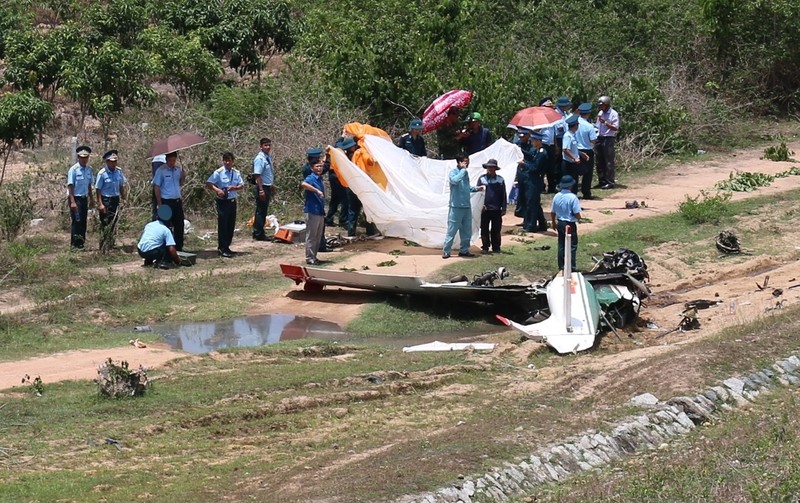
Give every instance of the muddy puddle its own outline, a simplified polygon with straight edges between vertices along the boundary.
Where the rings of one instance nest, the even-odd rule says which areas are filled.
[[[417,336],[399,337],[382,337],[365,339],[353,337],[336,324],[331,322],[309,317],[291,315],[275,314],[254,316],[214,322],[198,322],[156,325],[136,328],[162,336],[167,344],[174,349],[195,354],[201,354],[233,347],[254,347],[301,339],[308,339],[398,347],[422,344],[438,340],[444,342],[473,342],[481,340],[488,332],[484,329],[467,330],[456,333],[422,334]],[[495,331],[503,331],[503,326]]]

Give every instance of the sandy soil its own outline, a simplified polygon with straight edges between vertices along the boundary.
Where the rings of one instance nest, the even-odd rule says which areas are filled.
[[[787,289],[800,274],[800,262],[790,258],[747,256],[737,257],[711,268],[686,264],[677,259],[669,243],[648,252],[653,295],[640,315],[660,328],[622,335],[622,341],[607,335],[601,344],[621,349],[606,355],[589,354],[578,360],[583,365],[614,370],[583,384],[580,392],[587,395],[627,367],[651,355],[671,350],[672,345],[709,335],[724,327],[756,319],[782,300],[785,306],[797,302],[800,289]],[[582,202],[584,214],[593,221],[580,227],[584,233],[619,221],[669,213],[688,195],[693,197],[729,176],[735,170],[775,174],[789,169],[793,164],[759,160],[760,150],[737,153],[711,160],[675,165],[612,193],[597,190],[602,199]],[[163,347],[140,349],[129,346],[121,348],[67,352],[14,362],[0,363],[0,390],[18,385],[25,374],[40,376],[45,383],[71,379],[93,379],[97,366],[109,357],[152,368],[186,354]],[[377,263],[391,259],[398,263],[389,272],[426,277],[445,264],[438,250],[402,246],[402,240],[388,238],[381,241],[358,242],[334,253],[346,256],[341,266],[359,268],[366,265],[373,272],[380,272]],[[245,314],[296,314],[309,315],[343,325],[357,316],[369,293],[343,296],[331,291],[311,295],[288,282],[285,291],[265,304],[252,306]],[[301,246],[259,243],[239,238],[233,248],[257,256],[262,246],[281,247],[280,253],[271,253],[258,264],[258,268],[274,268],[280,263],[302,263]],[[700,312],[702,330],[659,336],[679,323],[684,302],[696,299],[721,300],[722,304]],[[5,289],[0,295],[0,313],[24,312],[35,306],[18,291]],[[753,193],[735,193],[734,199],[780,193],[796,186],[797,178],[787,176]],[[797,231],[789,222],[781,231],[790,250],[796,249]],[[137,261],[110,268],[113,274],[129,274],[140,269]],[[646,202],[646,208],[625,210],[625,201]],[[755,287],[767,273],[772,277],[769,287],[762,291]],[[553,244],[555,234],[530,236],[536,241]],[[231,262],[228,268],[253,268],[253,262],[241,265]],[[511,228],[520,222],[508,216],[504,223]],[[785,292],[778,298],[771,293],[778,286]],[[388,252],[400,248],[406,253],[395,257]],[[788,145],[791,150],[800,151],[800,143]],[[177,276],[164,275],[165,282]],[[205,268],[197,267],[195,273],[200,274]]]

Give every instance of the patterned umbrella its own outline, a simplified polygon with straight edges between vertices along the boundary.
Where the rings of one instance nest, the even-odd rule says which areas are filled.
[[[444,121],[447,115],[448,110],[452,107],[461,108],[469,104],[473,96],[472,91],[462,90],[452,90],[436,98],[426,110],[423,115],[423,133],[428,133],[438,128]]]
[[[542,106],[535,106],[520,110],[513,117],[508,125],[509,128],[516,129],[520,127],[531,129],[545,128],[553,125],[563,119],[562,115],[553,108]]]
[[[155,157],[155,156],[189,148],[198,145],[207,143],[206,139],[194,133],[185,132],[172,135],[153,144],[149,152],[149,157]]]

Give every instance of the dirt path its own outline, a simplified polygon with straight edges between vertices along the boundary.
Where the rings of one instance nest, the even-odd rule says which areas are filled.
[[[648,253],[653,257],[649,262],[654,294],[641,316],[655,323],[660,329],[641,332],[622,342],[606,336],[602,344],[627,351],[581,359],[591,366],[620,369],[649,355],[671,350],[669,345],[709,335],[726,326],[742,323],[759,317],[781,300],[787,305],[795,303],[800,297],[800,289],[788,289],[789,279],[800,277],[800,261],[766,257],[744,257],[712,270],[695,269],[677,260],[668,245]],[[611,193],[597,192],[603,199],[582,202],[584,213],[592,222],[581,226],[582,232],[588,232],[616,222],[673,212],[688,194],[693,197],[710,188],[736,170],[775,174],[789,169],[793,164],[759,160],[761,150],[736,153],[712,160],[672,166]],[[90,379],[95,377],[97,365],[109,357],[152,368],[187,354],[162,347],[139,349],[131,347],[67,352],[15,362],[0,363],[0,389],[18,385],[25,374],[41,376],[45,384],[68,379]],[[345,258],[340,266],[357,268],[368,266],[373,271],[380,271],[376,264],[391,258],[398,264],[391,268],[391,274],[405,274],[426,277],[444,265],[439,250],[407,247],[399,239],[386,239],[381,241],[359,242],[333,254]],[[363,304],[344,301],[332,295],[306,295],[287,281],[287,290],[267,304],[254,306],[243,314],[296,314],[309,315],[344,325],[357,316]],[[277,251],[270,250],[260,262],[232,265],[227,267],[271,269],[283,262],[298,263],[303,259],[301,246],[258,243],[238,238],[234,243],[236,249],[260,258],[264,246],[278,247]],[[696,332],[676,333],[660,338],[656,337],[678,323],[684,302],[698,298],[723,300],[722,304],[700,313],[703,329]],[[35,305],[14,289],[0,293],[0,314],[32,309]],[[753,193],[735,193],[734,199],[774,194],[794,188],[797,184],[797,177],[786,177]],[[784,293],[779,299],[771,295],[772,289],[761,291],[754,287],[764,273],[776,278],[771,286],[784,288]],[[140,270],[138,261],[110,267],[113,274],[130,274]],[[789,223],[784,230],[784,240],[794,248],[798,233]],[[625,201],[646,201],[647,208],[625,210]],[[583,392],[588,393],[610,376],[603,375],[595,382],[586,383]],[[555,234],[536,235],[532,238],[543,243],[555,241]],[[508,227],[518,224],[518,219],[510,217],[504,221]],[[395,257],[388,253],[401,248],[406,253]],[[790,150],[800,151],[799,142],[789,145]],[[180,274],[201,274],[205,268],[198,267],[196,272]],[[643,347],[635,346],[634,339]]]

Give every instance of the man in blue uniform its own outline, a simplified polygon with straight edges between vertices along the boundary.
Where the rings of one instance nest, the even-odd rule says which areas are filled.
[[[402,135],[399,140],[397,146],[406,150],[413,155],[423,157],[427,156],[425,141],[422,135],[423,125],[423,121],[418,118],[413,118],[410,123],[409,128],[409,132]]]
[[[560,137],[558,141],[559,148],[556,147],[556,126],[545,127],[536,130],[543,135],[542,142],[547,153],[547,157],[545,163],[545,171],[547,186],[547,192],[556,194],[558,182],[561,176],[560,147]],[[551,97],[545,97],[540,102],[538,106],[553,107],[553,103]]]
[[[156,169],[152,182],[157,207],[164,205],[170,207],[170,219],[165,221],[173,232],[177,251],[183,251],[184,239],[184,213],[181,190],[185,182],[186,174],[182,167],[176,166],[177,158],[177,152],[165,154],[165,163]]]
[[[212,173],[206,183],[206,187],[215,195],[215,199],[218,222],[218,252],[221,257],[228,258],[233,257],[234,253],[230,248],[232,241],[236,220],[236,202],[237,192],[244,189],[242,177],[237,170],[233,168],[235,157],[231,152],[225,152],[222,157],[223,165]]]
[[[95,185],[98,202],[98,210],[100,218],[100,228],[101,234],[100,249],[104,251],[113,247],[120,205],[126,199],[127,181],[121,170],[117,165],[118,159],[118,150],[111,150],[102,155],[106,165],[98,173]]]
[[[444,122],[438,127],[436,132],[437,138],[437,143],[440,159],[454,159],[458,151],[458,138],[460,125],[459,117],[460,109],[456,107],[451,107],[448,111]]]
[[[571,266],[572,270],[576,270],[576,258],[578,242],[577,224],[581,219],[581,207],[578,199],[572,190],[576,183],[573,177],[569,175],[564,175],[561,180],[559,186],[560,192],[554,196],[551,209],[551,218],[553,227],[558,231],[558,253],[557,257],[559,270],[563,270],[564,266],[565,246],[565,240],[567,231],[572,235],[571,246]]]
[[[255,212],[252,239],[259,241],[264,241],[268,239],[265,233],[265,225],[269,207],[269,203],[275,192],[273,162],[271,151],[272,147],[272,141],[267,137],[260,139],[260,150],[255,157],[253,161],[253,169],[255,184]]]
[[[547,232],[547,222],[541,204],[541,195],[544,190],[544,178],[546,173],[547,159],[548,154],[542,143],[544,136],[540,133],[534,132],[531,136],[532,148],[523,154],[526,156],[525,163],[527,171],[527,179],[525,211],[523,222],[523,229],[528,232]]]
[[[484,190],[485,187],[478,187],[470,186],[468,169],[469,163],[469,156],[464,153],[459,153],[456,157],[457,166],[451,170],[448,177],[450,186],[450,198],[448,220],[448,225],[443,247],[442,259],[446,259],[450,257],[456,233],[459,233],[460,245],[459,257],[475,257],[469,250],[472,234],[472,215],[470,199],[470,193]]]
[[[332,172],[329,160],[322,161],[322,157],[324,153],[324,149],[317,147],[307,149],[306,153],[307,157],[307,162],[302,169],[302,175],[304,179],[313,173],[313,167],[320,162],[322,166],[322,175]],[[333,250],[327,247],[325,239],[325,226],[328,226],[326,219],[323,219],[323,227],[319,235],[320,243],[316,252],[329,252]]]
[[[507,209],[507,196],[505,183],[503,177],[497,174],[499,167],[495,159],[489,159],[482,167],[488,171],[478,179],[477,187],[483,187],[485,194],[481,216],[480,226],[482,245],[481,250],[484,255],[490,253],[490,245],[492,253],[501,253],[502,218],[505,214]]]
[[[166,163],[166,154],[159,154],[161,155],[154,156],[151,161],[151,181],[153,177],[154,178],[157,170]],[[157,220],[158,216],[157,215],[158,203],[155,196],[155,189],[153,186],[151,196],[151,209],[152,213],[151,220],[153,221]]]
[[[328,210],[325,220],[326,226],[334,226],[334,222],[337,211],[339,212],[339,216],[338,223],[339,227],[346,227],[348,222],[349,205],[347,192],[349,190],[339,181],[338,176],[335,170],[331,169],[327,172],[331,191]],[[341,136],[334,144],[334,148],[340,148],[344,139]]]
[[[324,183],[322,178],[323,168],[323,163],[318,160],[312,167],[312,173],[306,176],[301,186],[305,191],[305,201],[304,208],[306,223],[306,230],[305,253],[306,263],[310,265],[317,265],[321,263],[317,258],[317,253],[324,238],[324,218],[325,192]]]
[[[578,116],[572,115],[565,120],[568,129],[563,138],[562,149],[562,171],[565,175],[569,175],[574,178],[578,177],[581,161],[581,157],[576,138],[576,133],[578,129]],[[577,188],[573,185],[573,192],[577,192]]]
[[[582,160],[579,171],[581,192],[584,199],[592,199],[591,187],[594,168],[594,148],[597,138],[597,132],[593,124],[588,121],[589,115],[592,109],[592,104],[587,102],[579,105],[578,109],[579,119],[578,124],[578,129],[575,135]]]
[[[473,112],[468,120],[466,132],[457,136],[462,147],[467,155],[471,155],[488,147],[492,142],[492,137],[489,129],[482,126],[482,115],[478,112]]]
[[[176,249],[176,243],[170,230],[166,224],[172,219],[172,212],[170,207],[166,205],[160,205],[157,211],[158,220],[149,222],[145,227],[137,246],[138,253],[144,260],[144,266],[156,265],[158,268],[167,269],[170,267],[169,260],[171,257],[173,264],[179,265],[181,261]]]
[[[94,205],[92,189],[94,178],[92,169],[87,163],[92,150],[87,146],[81,146],[76,149],[77,163],[69,168],[67,176],[68,202],[70,210],[71,228],[71,249],[83,249],[86,235],[88,208]]]
[[[530,151],[533,147],[530,139],[532,131],[522,127],[518,128],[518,135],[514,139],[514,143],[518,145],[523,155],[523,159],[518,162],[516,177],[517,195],[517,200],[514,213],[514,216],[524,218],[526,211],[526,204],[529,196],[525,193],[528,188],[529,166],[526,164],[531,161]]]

